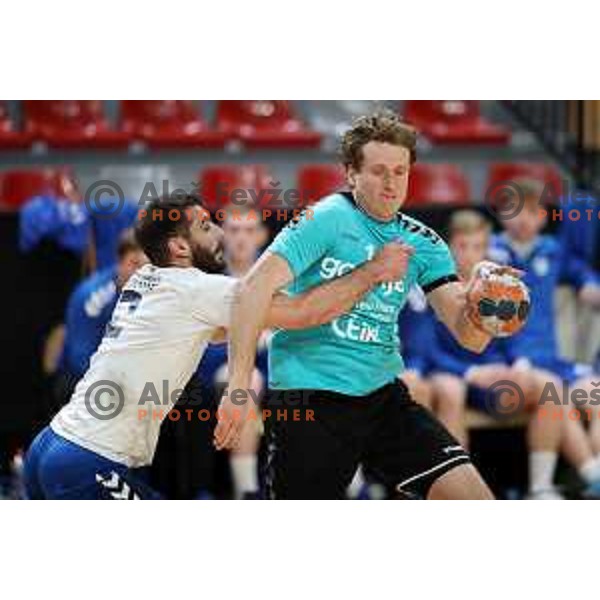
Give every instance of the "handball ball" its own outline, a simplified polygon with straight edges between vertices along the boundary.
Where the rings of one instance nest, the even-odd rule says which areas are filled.
[[[527,320],[531,304],[529,291],[527,287],[519,278],[509,274],[502,274],[492,273],[484,277],[476,278],[467,298],[469,317],[475,326],[496,338],[510,337],[522,329]]]

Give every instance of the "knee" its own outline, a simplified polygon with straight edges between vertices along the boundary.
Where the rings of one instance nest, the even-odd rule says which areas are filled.
[[[437,378],[435,387],[436,393],[436,402],[439,407],[446,410],[454,412],[460,412],[464,411],[466,405],[467,389],[465,382],[457,377],[448,375],[444,375]]]
[[[429,409],[433,408],[432,407],[433,401],[433,393],[431,384],[425,380],[419,380],[412,391],[413,397],[415,401]]]
[[[491,500],[495,499],[494,494],[477,471],[472,465],[461,465],[449,471],[437,479],[430,488],[428,493],[427,498],[433,500]]]

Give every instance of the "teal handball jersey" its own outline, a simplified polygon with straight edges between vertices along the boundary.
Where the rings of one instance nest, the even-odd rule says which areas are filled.
[[[400,281],[382,284],[374,288],[357,303],[350,312],[322,326],[301,330],[277,330],[272,337],[269,358],[270,387],[277,390],[300,389],[322,389],[354,396],[363,396],[394,380],[404,369],[397,325],[399,313],[406,301],[409,289],[416,284],[427,292],[442,284],[456,279],[456,269],[447,245],[433,230],[414,219],[400,213],[392,222],[380,222],[370,217],[356,205],[350,194],[339,193],[325,198],[283,229],[267,250],[286,259],[295,278],[286,291],[292,296],[344,275],[368,260],[384,245],[397,239],[415,248],[406,276]]]

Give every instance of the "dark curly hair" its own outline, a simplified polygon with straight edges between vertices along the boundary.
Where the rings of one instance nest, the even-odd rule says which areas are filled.
[[[135,228],[135,238],[137,242],[152,263],[157,266],[167,266],[169,262],[169,254],[168,243],[171,238],[181,236],[187,239],[190,235],[190,228],[192,221],[188,210],[196,206],[200,207],[207,219],[211,220],[208,211],[203,207],[199,198],[193,195],[187,195],[180,198],[171,197],[155,198],[139,213]]]
[[[415,129],[401,120],[399,116],[390,110],[384,109],[376,112],[371,115],[361,116],[354,121],[351,127],[342,137],[340,147],[341,161],[345,167],[352,166],[357,170],[361,168],[363,160],[363,146],[372,141],[385,142],[403,147],[409,150],[411,163],[416,162],[416,153],[417,133]]]

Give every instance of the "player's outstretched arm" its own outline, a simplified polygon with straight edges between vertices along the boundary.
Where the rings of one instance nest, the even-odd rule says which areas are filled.
[[[477,353],[482,353],[492,339],[491,335],[479,329],[473,324],[468,316],[468,309],[467,294],[468,286],[460,282],[452,282],[435,289],[428,295],[428,299],[435,312],[438,319],[446,325],[459,344],[468,350]]]
[[[373,258],[349,273],[330,282],[317,286],[302,294],[292,297],[279,294],[274,296],[267,318],[266,326],[287,329],[299,329],[315,327],[329,322],[347,312],[372,288],[382,283],[401,280],[407,271],[409,259],[413,252],[412,247],[396,242],[392,242],[381,249]]]
[[[232,308],[229,335],[230,342],[229,351],[229,359],[230,377],[227,395],[223,396],[220,406],[221,416],[216,428],[214,436],[217,449],[230,448],[236,445],[244,421],[243,414],[249,403],[235,403],[232,398],[233,392],[237,395],[245,394],[248,399],[252,372],[255,364],[256,350],[259,334],[266,325],[272,300],[276,291],[288,284],[294,277],[285,259],[267,251],[261,257],[246,276],[236,284],[236,293]]]

